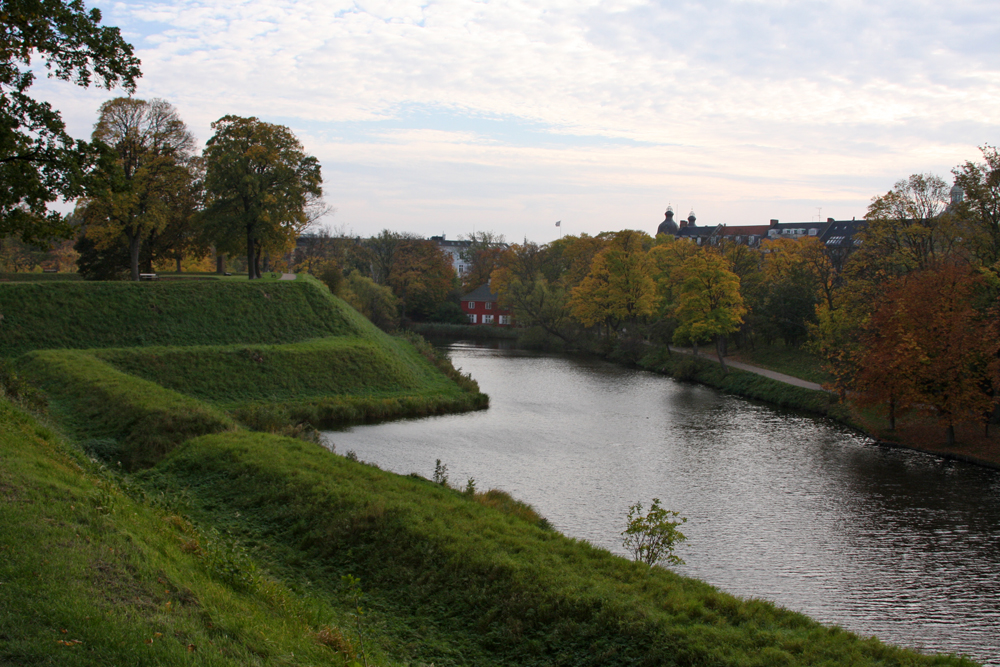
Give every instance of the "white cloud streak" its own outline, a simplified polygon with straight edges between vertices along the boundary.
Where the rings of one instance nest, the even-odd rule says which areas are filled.
[[[791,2],[507,1],[284,0],[149,0],[98,5],[137,47],[145,71],[138,94],[171,100],[203,140],[211,134],[209,123],[225,114],[254,115],[290,125],[324,164],[329,202],[339,209],[339,221],[367,234],[384,227],[451,234],[490,227],[517,239],[548,218],[568,220],[566,231],[597,231],[627,226],[654,229],[668,198],[678,207],[696,206],[702,222],[759,223],[770,217],[808,220],[818,206],[838,217],[862,216],[867,201],[913,171],[944,171],[976,155],[975,144],[1000,140],[1000,33],[993,6],[983,2]],[[47,84],[44,90],[74,124],[90,126],[100,96]],[[512,131],[498,134],[476,124],[485,117]]]

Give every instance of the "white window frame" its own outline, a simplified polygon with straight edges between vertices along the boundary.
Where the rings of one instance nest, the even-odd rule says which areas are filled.
[[[477,324],[477,315],[473,313],[470,313],[466,315],[469,319],[469,323],[472,324]]]
[[[493,324],[494,322],[494,316],[492,315],[483,315],[482,318],[482,324]]]

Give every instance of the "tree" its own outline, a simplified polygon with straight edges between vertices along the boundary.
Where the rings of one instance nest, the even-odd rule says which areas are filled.
[[[465,290],[470,291],[489,281],[492,273],[499,265],[499,261],[507,245],[503,234],[496,234],[491,231],[471,232],[466,238],[471,244],[461,252],[461,257],[469,264],[469,269],[462,277],[462,285]]]
[[[814,236],[801,239],[781,238],[767,241],[764,248],[763,279],[755,304],[755,321],[757,329],[768,338],[782,338],[788,345],[797,346],[807,338],[810,326],[816,323],[816,306],[822,302],[829,306],[833,303],[833,294],[835,275],[832,263],[826,255],[821,241]],[[746,297],[746,290],[741,279],[741,290]]]
[[[724,371],[728,372],[723,353],[723,338],[738,329],[746,310],[739,288],[739,278],[727,269],[725,259],[712,253],[703,251],[689,257],[677,270],[675,277],[679,292],[675,312],[679,324],[674,335],[675,342],[680,343],[688,339],[693,343],[714,338],[718,357]]]
[[[965,243],[971,250],[980,263],[1000,274],[1000,154],[996,147],[985,145],[980,148],[985,162],[979,163],[968,161],[960,167],[953,170],[956,185],[962,190],[963,198],[956,211],[960,221],[963,235],[967,237]]]
[[[642,562],[651,567],[664,560],[671,564],[683,565],[684,561],[673,553],[675,546],[687,539],[677,528],[688,520],[679,516],[679,512],[663,509],[658,498],[654,498],[648,512],[643,515],[642,504],[638,502],[630,507],[625,531],[621,533],[623,546],[632,554],[634,560]],[[679,517],[679,521],[670,520]]]
[[[374,325],[387,332],[396,330],[399,325],[399,316],[397,310],[399,301],[388,287],[379,285],[356,270],[348,276],[344,293],[345,300],[359,312],[371,321]]]
[[[35,77],[31,68],[33,57],[42,60],[50,76],[87,88],[94,78],[99,86],[110,89],[121,84],[131,94],[141,73],[131,46],[122,39],[117,28],[100,26],[101,15],[98,9],[87,10],[81,0],[5,0],[0,11],[0,161],[0,237],[17,234],[26,242],[69,236],[72,231],[59,214],[48,211],[47,205],[59,198],[71,199],[81,194],[85,169],[97,158],[93,147],[84,142],[77,142],[68,135],[59,113],[47,103],[35,100],[28,94]]]
[[[424,321],[435,312],[439,304],[445,301],[449,292],[455,285],[457,280],[450,259],[431,241],[415,239],[410,239],[401,243],[395,255],[388,281],[395,295],[401,300],[404,317],[413,317]]]
[[[416,237],[384,229],[376,236],[366,239],[363,243],[370,272],[370,278],[380,285],[387,285],[395,262],[397,253],[404,241],[417,239]]]
[[[213,237],[221,249],[231,249],[239,236],[245,238],[249,279],[261,278],[260,256],[267,250],[279,251],[290,248],[297,236],[309,223],[309,206],[322,196],[320,165],[315,157],[306,155],[299,141],[287,127],[264,122],[254,117],[247,118],[228,115],[211,124],[216,133],[209,139],[204,155],[206,163],[205,189],[207,199],[206,220],[213,230]]]
[[[950,190],[941,178],[931,174],[917,174],[896,183],[891,191],[872,200],[867,213],[867,226],[857,234],[861,245],[848,262],[847,269],[857,287],[865,287],[871,297],[880,290],[879,285],[889,279],[913,271],[922,270],[951,255],[961,236],[961,231],[956,224],[955,216],[947,211]]]
[[[101,105],[93,139],[104,152],[85,203],[84,216],[87,232],[98,248],[106,249],[124,237],[128,250],[131,279],[138,281],[140,252],[143,241],[164,231],[171,222],[180,223],[193,214],[190,190],[193,179],[189,167],[195,140],[171,104],[161,99],[147,101],[131,98],[116,98]]]
[[[566,330],[570,317],[566,292],[560,285],[550,283],[543,273],[543,250],[536,244],[527,241],[523,244],[516,244],[507,249],[499,259],[498,266],[491,274],[491,285],[498,295],[501,307],[510,309],[518,323],[525,326],[539,326],[548,334],[556,336],[566,342],[570,342]]]
[[[573,315],[586,326],[601,324],[616,328],[622,322],[634,324],[638,319],[653,314],[657,301],[655,283],[651,277],[644,244],[651,239],[645,233],[625,230],[616,234],[608,246],[595,256],[588,274],[572,292],[571,305]]]
[[[993,396],[997,378],[997,356],[1000,346],[994,313],[988,318],[976,308],[976,296],[984,288],[983,279],[968,267],[948,263],[938,268],[925,270],[895,279],[885,290],[864,330],[859,370],[855,387],[862,403],[889,405],[892,423],[897,409],[915,408],[934,412],[947,431],[948,445],[954,445],[954,424],[963,421],[981,421],[995,403]]]

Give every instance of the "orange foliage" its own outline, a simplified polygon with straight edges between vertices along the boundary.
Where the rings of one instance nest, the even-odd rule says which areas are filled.
[[[995,322],[977,310],[974,302],[982,287],[982,279],[966,267],[946,265],[938,269],[916,272],[890,282],[865,328],[857,381],[860,403],[885,404],[902,409],[914,408],[935,413],[941,425],[948,427],[949,443],[953,438],[955,422],[982,422],[996,400],[986,390],[997,385],[997,353],[1000,348]]]

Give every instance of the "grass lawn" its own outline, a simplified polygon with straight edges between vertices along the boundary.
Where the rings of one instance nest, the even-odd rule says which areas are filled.
[[[832,381],[832,377],[822,368],[824,362],[821,358],[801,348],[790,347],[779,342],[769,346],[757,344],[752,349],[748,347],[735,350],[731,350],[731,357],[736,360],[795,377],[820,384]]]

